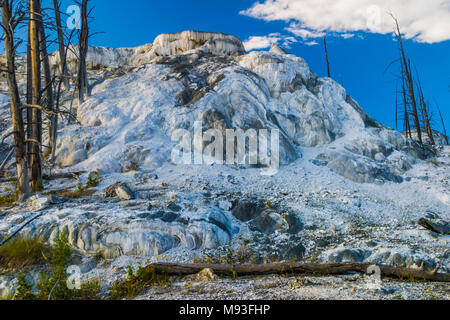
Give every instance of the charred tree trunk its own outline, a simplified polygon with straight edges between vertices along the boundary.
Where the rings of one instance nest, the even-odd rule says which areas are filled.
[[[14,23],[12,20],[12,13],[9,1],[3,1],[1,6],[2,24],[4,31],[5,54],[7,62],[7,79],[11,108],[11,115],[13,123],[14,135],[14,151],[16,160],[17,182],[19,201],[26,200],[29,196],[29,182],[27,168],[26,148],[25,141],[26,140],[21,105],[17,83],[15,69],[15,54],[14,31]]]
[[[439,105],[437,105],[438,113],[439,111],[440,118],[442,125],[442,127],[443,129],[446,142],[447,145],[449,145],[449,140],[447,134],[444,120],[440,109]]]
[[[403,44],[401,32],[398,21],[392,14],[395,24],[396,28],[395,32],[397,39],[399,43],[400,55],[400,61],[402,65],[402,72],[403,72],[402,76],[405,80],[407,84],[407,89],[410,101],[413,121],[416,131],[418,140],[420,144],[423,144],[422,135],[416,99],[414,89],[414,83],[411,71],[411,65],[410,60],[406,58],[406,56]]]
[[[86,65],[86,60],[88,48],[89,29],[88,28],[88,19],[87,6],[88,0],[83,0],[81,10],[81,28],[79,42],[79,57],[78,78],[78,82],[79,106],[83,103],[88,96],[89,92],[88,87],[88,83]]]
[[[408,101],[408,97],[406,89],[406,80],[404,75],[404,71],[403,64],[401,64],[401,69],[402,75],[401,79],[402,83],[402,91],[404,110],[404,126],[405,136],[410,138],[411,139],[412,139],[412,135],[410,127],[409,112],[409,108],[408,110],[409,105]]]
[[[329,61],[328,56],[327,45],[326,41],[326,37],[325,36],[323,40],[324,42],[324,48],[326,61],[327,69],[327,73],[329,78],[331,77]]]
[[[424,97],[423,91],[418,73],[417,74],[417,79],[418,85],[417,83],[419,98],[421,108],[422,120],[423,125],[425,128],[427,132],[430,142],[431,145],[435,145],[435,143],[431,126],[431,123],[429,113],[429,109]]]
[[[60,11],[60,5],[58,0],[53,0],[54,9],[55,15],[55,19],[57,31],[58,39],[59,53],[61,68],[61,77],[63,80],[64,85],[66,89],[70,88],[67,66],[63,61],[64,61],[66,56],[65,54],[64,33],[62,27]]]
[[[415,97],[414,86],[414,82],[412,77],[410,60],[408,58],[408,63],[406,69],[406,74],[408,85],[408,89],[411,101],[413,122],[415,126],[417,137],[420,144],[423,144],[421,127],[418,110],[417,107],[417,102]],[[403,46],[402,48],[403,56],[404,56]]]
[[[41,100],[40,57],[38,22],[40,18],[39,13],[39,0],[30,0],[30,33],[32,76],[32,104],[39,105]],[[36,189],[42,177],[41,156],[42,119],[42,112],[38,109],[33,108],[32,111],[31,136],[32,145],[31,160],[31,173],[30,184],[32,189]]]

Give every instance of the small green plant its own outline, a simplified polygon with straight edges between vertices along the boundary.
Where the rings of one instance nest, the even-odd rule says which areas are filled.
[[[33,192],[31,193],[36,193],[44,190],[44,186],[42,178],[40,178],[33,187],[31,191]]]
[[[26,279],[26,275],[25,274],[21,274],[17,279],[18,279],[18,286],[14,299],[17,300],[34,300],[37,298],[36,297],[32,292],[33,285],[28,283]]]
[[[97,176],[91,175],[93,176],[89,176],[86,185],[87,188],[93,188],[98,186],[100,182],[100,180],[98,176]]]
[[[138,268],[135,273],[131,265],[127,270],[127,278],[124,280],[118,281],[114,283],[110,291],[110,298],[114,300],[130,299],[137,295],[141,294],[146,289],[150,287],[169,287],[171,284],[169,277],[167,275],[163,275],[156,273],[155,268],[152,266],[143,267],[139,264]]]
[[[88,280],[81,284],[81,289],[68,289],[67,282],[68,277],[66,269],[71,260],[72,253],[66,231],[62,231],[54,240],[54,245],[48,256],[41,251],[41,256],[50,263],[50,273],[45,272],[41,272],[39,282],[36,284],[37,294],[32,294],[32,289],[33,285],[28,283],[24,275],[18,276],[18,289],[14,299],[19,300],[46,300],[50,299],[55,300],[98,300],[101,288],[101,283],[100,279]]]
[[[78,184],[77,189],[73,190],[68,189],[61,191],[51,191],[47,194],[51,194],[67,198],[71,198],[76,199],[74,198],[91,197],[94,193],[94,191],[90,190],[82,185],[83,184]]]
[[[241,246],[237,249],[231,248],[228,244],[226,247],[222,247],[219,252],[215,251],[213,257],[207,254],[205,257],[201,258],[196,257],[194,260],[194,263],[199,264],[232,264],[230,265],[239,264],[254,264],[258,259],[254,252],[246,246],[251,242],[248,240],[243,240]]]
[[[91,279],[91,280],[87,278],[85,282],[81,284],[81,288],[78,292],[79,298],[82,300],[99,300],[101,289],[101,278]]]
[[[71,300],[74,296],[73,290],[71,290],[66,286],[67,279],[66,266],[70,263],[71,257],[71,250],[67,234],[64,230],[54,239],[54,245],[51,254],[51,258],[52,272],[49,274],[42,272],[40,276],[40,280],[37,284],[37,288],[39,292],[38,298],[44,300],[49,298],[57,300]]]
[[[0,195],[0,207],[10,206],[14,204],[17,200],[17,196],[13,194],[9,194],[5,195]]]
[[[44,159],[48,159],[52,153],[51,149],[49,148],[47,148],[45,152],[44,152],[42,156]]]
[[[94,253],[93,258],[98,262],[104,260],[106,260],[105,256],[105,252],[102,250],[98,250]]]

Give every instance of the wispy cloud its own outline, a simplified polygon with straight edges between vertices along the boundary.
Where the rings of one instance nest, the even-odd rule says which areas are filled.
[[[308,46],[315,46],[320,44],[316,41],[310,41],[303,43]]]
[[[290,44],[293,43],[298,42],[294,37],[290,36],[282,35],[279,33],[274,33],[264,36],[252,36],[247,39],[244,43],[244,48],[248,51],[259,49],[264,49],[269,47],[275,44],[280,44],[284,47],[288,49],[290,48]]]
[[[312,31],[304,28],[301,24],[295,23],[291,23],[290,26],[284,29],[288,31],[299,37],[300,37],[304,40],[307,40],[313,38],[320,38],[325,36],[326,34],[323,32]]]
[[[397,16],[402,30],[406,38],[421,42],[432,43],[450,40],[450,2],[446,0],[357,0],[267,0],[263,2],[257,2],[250,8],[241,12],[241,14],[268,21],[282,20],[289,24],[286,29],[302,39],[313,38],[325,32],[334,34],[338,33],[345,38],[356,32],[366,32],[384,34],[393,33],[393,21],[389,14],[390,12]]]

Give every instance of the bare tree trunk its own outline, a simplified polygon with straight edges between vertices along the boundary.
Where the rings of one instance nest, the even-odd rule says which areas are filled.
[[[39,20],[37,23],[39,34],[41,58],[43,64],[45,84],[46,100],[46,110],[54,112],[54,100],[53,83],[50,66],[49,59],[47,51],[47,43],[44,25],[43,21],[43,17],[40,10],[40,3],[37,7],[37,13],[39,16]],[[50,115],[49,127],[48,128],[49,138],[49,142],[50,154],[53,154],[52,150],[56,147],[57,121],[57,113]],[[53,159],[50,160],[53,162]]]
[[[404,129],[406,137],[410,136],[408,137],[412,140],[412,136],[410,128],[409,112],[408,107],[409,106],[408,101],[408,97],[406,87],[406,78],[404,74],[404,68],[402,63],[401,66],[401,72],[402,90],[404,109]]]
[[[418,140],[420,144],[423,144],[421,127],[417,106],[414,89],[414,82],[412,77],[410,60],[408,58],[408,64],[406,68],[406,76],[407,76],[409,92],[411,101],[412,111],[413,120],[415,127]],[[404,56],[403,48],[402,46],[402,51]]]
[[[409,59],[407,60],[403,44],[402,39],[401,33],[398,21],[393,15],[391,15],[395,23],[396,27],[396,36],[398,40],[400,49],[400,60],[402,65],[403,70],[405,79],[408,85],[408,91],[411,105],[412,109],[412,114],[413,120],[417,135],[419,143],[421,144],[423,143],[422,139],[422,135],[419,117],[417,108],[417,104],[414,89],[414,82],[412,77],[411,68],[411,64]]]
[[[31,44],[31,19],[28,22],[28,31],[27,54],[27,81],[26,104],[33,104],[33,95],[32,72],[32,67]],[[27,141],[31,141],[32,136],[32,132],[31,127],[33,116],[32,109],[26,108],[26,131]],[[28,165],[32,164],[31,163],[31,157],[33,145],[31,142],[27,142],[27,159]],[[31,173],[31,168],[28,168],[30,176]]]
[[[431,145],[435,145],[435,143],[432,130],[431,125],[429,114],[429,109],[424,97],[423,91],[418,73],[417,74],[417,82],[419,98],[421,108],[422,120],[423,125],[424,125],[428,135],[430,142]]]
[[[69,78],[68,74],[67,65],[63,62],[63,58],[65,61],[65,51],[66,51],[64,42],[64,33],[62,27],[60,11],[60,5],[58,0],[53,0],[55,15],[55,19],[57,30],[58,37],[59,53],[61,66],[61,77],[63,78],[63,82],[66,89],[70,88]]]
[[[444,133],[446,141],[446,144],[449,145],[449,140],[447,134],[445,125],[444,121],[439,105],[437,105],[437,107],[440,117]]]
[[[41,100],[40,67],[40,52],[38,36],[38,20],[40,19],[39,12],[39,0],[30,0],[30,35],[31,49],[32,71],[32,88],[33,86],[32,104],[39,105]],[[32,117],[31,130],[32,134],[31,138],[33,142],[31,157],[31,175],[30,184],[32,189],[36,189],[42,178],[41,156],[42,118],[41,110],[33,108],[32,111]]]
[[[328,56],[327,45],[326,41],[326,37],[325,36],[323,40],[324,42],[325,58],[326,58],[327,70],[328,77],[331,77],[329,61]]]
[[[86,60],[88,48],[89,29],[88,28],[88,19],[87,6],[88,0],[83,0],[81,10],[81,20],[82,24],[80,33],[79,44],[79,57],[78,80],[79,106],[83,103],[88,96],[89,93],[86,66]]]
[[[12,25],[15,23],[11,19],[12,15],[9,1],[3,1],[1,8],[2,21],[2,25],[4,29],[4,34],[5,54],[7,62],[7,70],[8,68],[7,78],[8,88],[10,97],[11,111],[14,133],[14,150],[16,161],[17,181],[19,201],[26,200],[29,196],[29,184],[27,168],[27,163],[25,141],[25,133],[20,100],[15,71],[15,59],[14,28]]]

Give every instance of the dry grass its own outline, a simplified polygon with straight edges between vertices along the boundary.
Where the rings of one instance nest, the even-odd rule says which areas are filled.
[[[11,194],[7,194],[9,195],[4,195],[0,196],[0,207],[5,207],[12,206],[16,201],[16,196]]]
[[[0,248],[0,266],[9,269],[19,269],[28,266],[38,264],[44,262],[49,254],[49,249],[44,243],[43,239],[39,238],[18,237],[11,240],[2,246]]]
[[[75,198],[92,197],[92,195],[96,192],[83,187],[78,187],[77,189],[73,190],[69,189],[57,191],[51,191],[47,193],[53,195],[61,197],[70,198]]]

